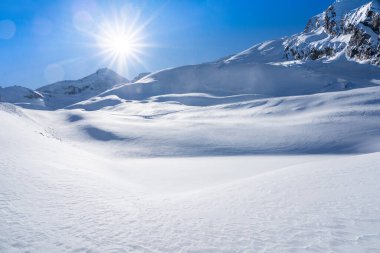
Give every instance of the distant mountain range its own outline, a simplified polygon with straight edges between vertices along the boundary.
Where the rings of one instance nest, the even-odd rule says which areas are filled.
[[[104,68],[96,71],[95,73],[78,80],[71,80],[61,81],[48,85],[39,88],[34,91],[24,87],[17,86],[2,88],[0,88],[0,101],[4,102],[15,103],[24,106],[33,106],[31,107],[40,106],[55,109],[63,108],[69,105],[88,99],[114,87],[119,84],[129,82],[128,80],[110,69]]]
[[[0,101],[14,103],[19,105],[55,109],[68,107],[77,108],[81,105],[111,98],[115,101],[132,100],[145,100],[165,96],[165,102],[169,96],[174,101],[183,100],[186,94],[205,96],[231,96],[244,95],[264,97],[273,97],[295,95],[301,95],[366,87],[380,85],[380,1],[353,0],[337,0],[322,13],[311,18],[307,24],[304,31],[298,34],[272,41],[263,42],[235,55],[212,62],[163,70],[151,74],[143,73],[130,82],[110,69],[101,69],[91,75],[76,81],[63,81],[42,87],[34,91],[19,86],[0,88]]]

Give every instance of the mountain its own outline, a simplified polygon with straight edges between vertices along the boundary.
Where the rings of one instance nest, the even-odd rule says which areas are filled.
[[[380,5],[379,1],[358,0],[339,0],[330,6],[322,13],[311,18],[308,22],[303,32],[275,41],[264,42],[253,47],[227,60],[228,62],[235,61],[253,61],[270,63],[271,62],[284,62],[297,60],[303,63],[309,61],[320,61],[331,62],[340,59],[376,65],[380,64],[379,38],[380,28]]]
[[[338,0],[322,13],[310,19],[305,28],[301,33],[292,36],[258,44],[249,49],[235,55],[213,62],[196,65],[184,66],[160,71],[146,76],[133,83],[129,83],[103,93],[101,96],[117,96],[124,99],[147,99],[151,97],[172,94],[198,93],[216,96],[228,96],[242,94],[256,94],[269,97],[312,94],[323,92],[336,91],[380,85],[380,53],[379,49],[380,15],[379,2],[358,0]]]
[[[17,104],[25,107],[29,107],[42,106],[44,105],[43,95],[36,91],[20,86],[9,86],[11,87],[6,87],[4,88],[0,87],[0,102],[4,102]]]
[[[69,105],[88,99],[114,87],[116,85],[127,82],[129,81],[115,72],[107,68],[103,68],[90,75],[78,80],[69,80],[57,82],[37,89],[37,91],[43,95],[45,103],[48,107],[55,109],[62,108]]]
[[[380,65],[380,45],[379,41],[380,27],[380,1],[371,1],[371,2],[360,0],[356,1],[352,0],[342,0],[336,2],[328,8],[325,12],[310,19],[303,33],[294,36],[284,41],[285,53],[286,58],[295,60],[306,59],[316,60],[323,58],[332,59],[344,55],[347,59],[376,65]]]

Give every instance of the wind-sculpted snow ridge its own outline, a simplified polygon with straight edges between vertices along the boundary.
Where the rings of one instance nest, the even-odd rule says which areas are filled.
[[[127,157],[212,156],[274,154],[346,154],[375,152],[380,151],[380,87],[371,87],[340,92],[319,93],[315,95],[262,98],[252,95],[225,97],[213,97],[203,94],[186,94],[186,96],[164,96],[154,97],[150,100],[138,101],[120,99],[114,96],[97,97],[84,103],[76,104],[66,110],[61,110],[52,115],[48,112],[32,112],[39,118],[50,119],[43,124],[54,127],[61,139],[80,145],[87,143],[86,149],[95,152],[106,153],[110,156]]]

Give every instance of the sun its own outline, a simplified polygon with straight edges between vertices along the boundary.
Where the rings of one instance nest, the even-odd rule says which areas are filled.
[[[126,15],[114,15],[112,20],[106,18],[98,27],[98,31],[96,34],[96,45],[99,50],[100,48],[100,53],[109,66],[116,67],[119,72],[128,72],[128,68],[137,64],[144,65],[141,58],[145,53],[145,49],[150,46],[145,42],[146,36],[144,29],[147,25],[147,22],[139,26],[137,18],[130,20],[128,20]]]
[[[118,58],[125,58],[129,57],[136,52],[139,45],[131,38],[126,35],[120,34],[122,35],[116,35],[112,37],[105,39],[104,44],[101,46],[105,49],[104,50]]]

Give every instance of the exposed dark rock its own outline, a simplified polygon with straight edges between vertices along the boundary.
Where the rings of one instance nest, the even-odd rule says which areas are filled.
[[[336,14],[335,10],[333,6],[331,6],[325,11],[324,20],[324,27],[327,33],[334,35],[338,34],[337,33],[337,24],[335,18],[336,20]]]
[[[85,90],[91,87],[88,85],[87,85],[83,87],[78,87],[70,85],[70,86],[67,87],[67,92],[66,90],[65,94],[70,95],[74,95],[80,93]]]

